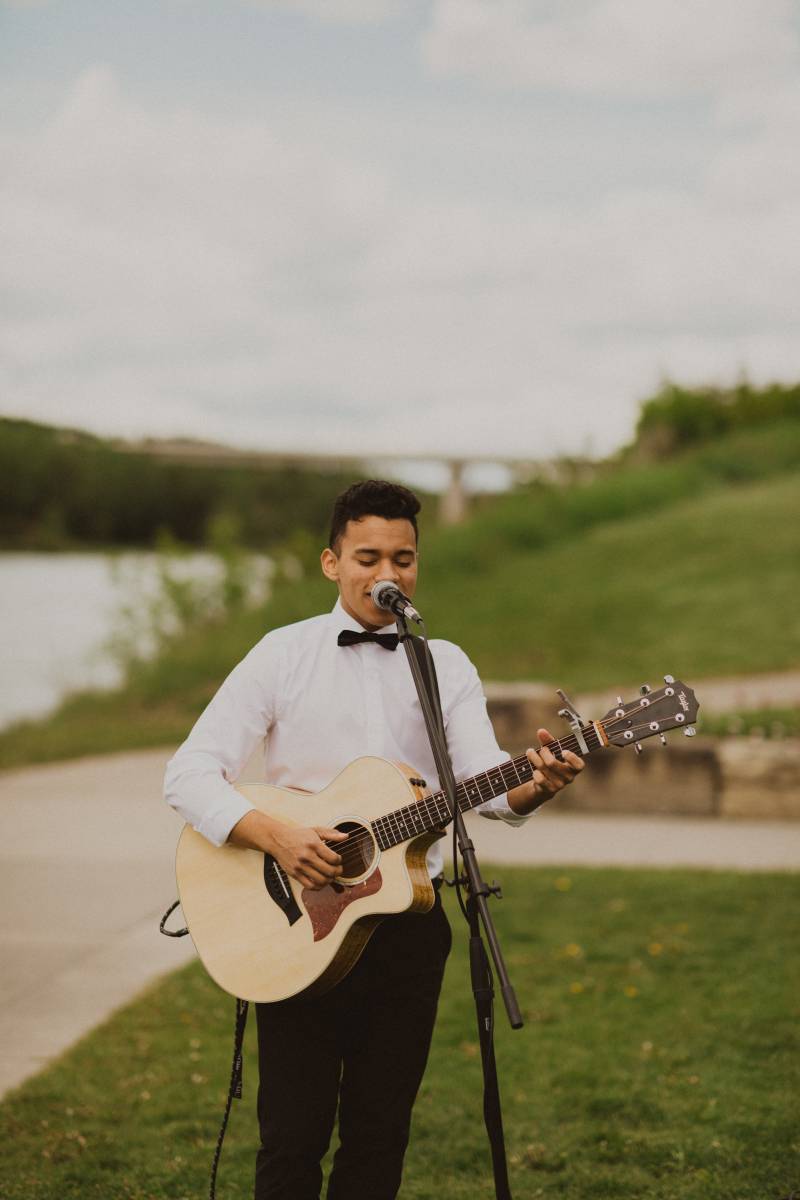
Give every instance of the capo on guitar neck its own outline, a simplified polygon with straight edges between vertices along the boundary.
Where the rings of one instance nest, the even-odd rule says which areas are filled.
[[[564,707],[557,714],[566,721],[572,730],[582,754],[591,753],[582,731],[583,722],[573,703],[562,689],[556,689],[559,696],[564,703]]]

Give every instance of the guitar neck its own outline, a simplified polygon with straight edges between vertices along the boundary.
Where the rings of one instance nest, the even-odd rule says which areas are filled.
[[[423,833],[444,827],[451,819],[450,807],[444,789],[424,796],[420,800],[385,815],[372,822],[372,828],[380,849],[388,849]],[[459,810],[464,813],[532,779],[534,768],[525,753],[456,784],[456,796]],[[585,756],[607,744],[597,722],[581,726],[580,741],[574,733],[548,743],[548,747],[557,759],[563,760],[565,750]]]

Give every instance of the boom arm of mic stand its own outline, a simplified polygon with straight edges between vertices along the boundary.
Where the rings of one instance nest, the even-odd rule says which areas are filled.
[[[465,828],[463,816],[457,804],[456,783],[443,729],[428,692],[419,662],[413,649],[406,619],[401,614],[397,618],[398,634],[404,648],[420,702],[440,782],[444,790],[455,825],[459,848],[465,867],[471,899],[475,905],[483,926],[510,1024],[513,1029],[522,1028],[523,1022],[513,986],[508,975],[497,935],[487,902],[490,891],[481,875],[473,844]]]

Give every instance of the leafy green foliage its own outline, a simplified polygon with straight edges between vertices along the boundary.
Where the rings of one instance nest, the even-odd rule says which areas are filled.
[[[166,529],[173,538],[190,545],[204,545],[213,534],[215,520],[235,520],[243,543],[261,549],[282,543],[297,528],[313,530],[321,539],[325,532],[332,496],[352,482],[350,474],[276,466],[269,470],[246,467],[218,467],[169,463],[147,455],[119,451],[111,442],[90,435],[14,419],[0,418],[0,546],[46,550],[78,546],[151,546]]]
[[[778,1200],[800,1186],[800,1146],[795,1107],[800,1085],[798,927],[800,876],[700,872],[504,869],[500,871],[506,899],[493,910],[526,1025],[512,1033],[498,1003],[496,1039],[512,1190],[519,1198],[649,1200]],[[203,1195],[228,1082],[234,1005],[194,964],[149,991],[0,1105],[0,1175],[4,1200],[174,1200]],[[469,984],[465,933],[450,895],[446,897],[456,934],[427,1073],[416,1106],[402,1192],[404,1200],[491,1200],[493,1187],[481,1111],[480,1063]],[[251,1196],[255,1146],[256,1036],[250,1027],[244,1068],[245,1100],[235,1107],[222,1159],[219,1194],[234,1200]]]
[[[698,723],[699,733],[721,736],[750,736],[772,740],[780,740],[784,738],[800,738],[800,708],[773,707],[740,711],[701,718]]]
[[[673,382],[666,382],[655,396],[643,403],[636,431],[636,447],[653,458],[669,455],[684,447],[720,436],[745,426],[759,426],[787,419],[800,420],[800,384],[788,386],[775,383],[758,389],[743,379],[733,388],[707,387],[684,388]]]

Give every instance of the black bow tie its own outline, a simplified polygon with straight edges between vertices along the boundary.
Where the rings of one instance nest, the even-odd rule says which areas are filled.
[[[392,651],[396,650],[399,640],[398,635],[394,633],[380,634],[365,631],[361,632],[349,629],[345,629],[338,634],[338,646],[347,646],[365,642],[373,642],[377,643],[387,650]]]

